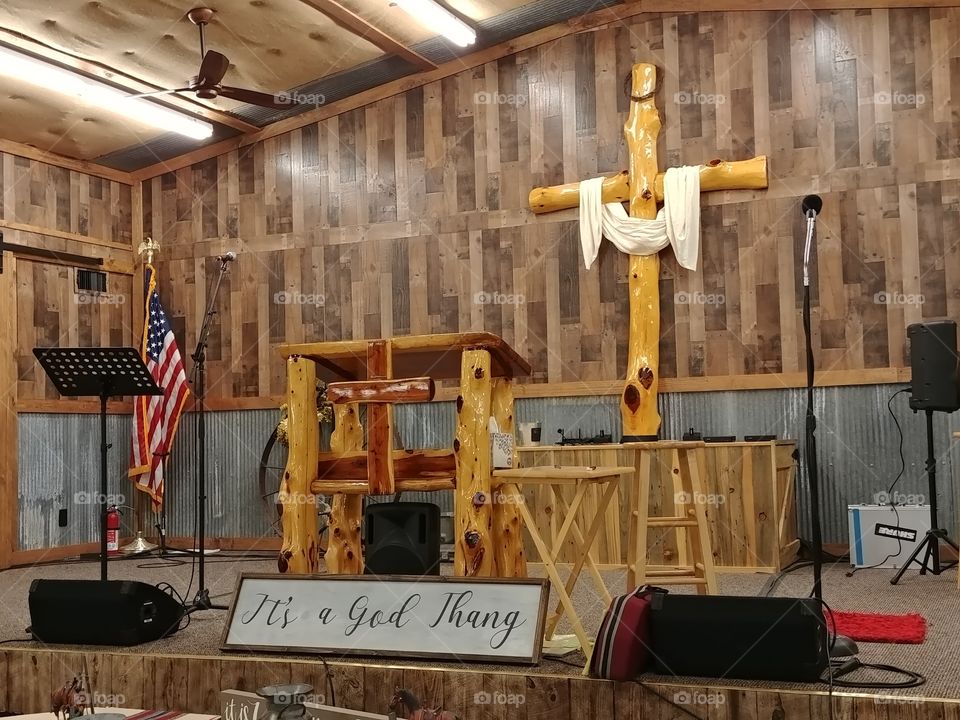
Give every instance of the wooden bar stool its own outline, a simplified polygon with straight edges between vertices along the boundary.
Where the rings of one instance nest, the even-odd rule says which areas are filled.
[[[632,467],[582,467],[534,466],[536,467],[494,470],[493,477],[494,492],[501,495],[495,502],[516,503],[533,543],[537,550],[558,599],[555,609],[546,619],[545,639],[551,639],[561,618],[566,615],[582,648],[589,658],[592,641],[586,632],[573,604],[571,596],[585,564],[601,597],[608,606],[611,598],[592,556],[591,552],[606,518],[607,509],[618,490],[621,478],[635,474]],[[524,501],[522,490],[524,486],[546,486],[550,488],[563,517],[560,530],[550,543],[544,534]],[[564,545],[571,535],[577,552],[577,556],[564,583],[556,566]],[[600,498],[593,516],[583,512],[583,502],[590,487],[598,487]],[[564,486],[575,486],[575,493],[568,505],[561,492]]]
[[[644,584],[663,585],[695,585],[699,594],[714,594],[718,592],[705,506],[706,497],[702,480],[702,442],[659,441],[655,442],[629,443],[623,447],[636,449],[636,472],[634,476],[634,505],[630,514],[627,566],[627,591]],[[657,460],[658,452],[669,451],[671,472],[674,479],[676,514],[671,516],[650,516],[650,488],[653,465]],[[649,564],[647,541],[649,527],[677,530],[680,555],[678,565],[654,566]]]

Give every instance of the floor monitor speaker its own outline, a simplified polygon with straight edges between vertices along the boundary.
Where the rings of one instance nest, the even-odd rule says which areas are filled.
[[[430,503],[404,502],[369,504],[365,510],[364,524],[366,536],[365,561],[365,574],[440,575],[440,511],[438,506]]]
[[[677,595],[670,593],[662,596],[662,602],[653,605],[651,615],[651,642],[656,672],[667,675],[758,680],[814,682],[820,678],[828,664],[828,637],[820,603],[812,598]]]
[[[159,639],[178,631],[184,612],[183,606],[170,595],[155,586],[138,581],[65,580],[35,579],[31,585],[28,599],[31,622],[30,631],[34,639],[45,643],[131,646]]]

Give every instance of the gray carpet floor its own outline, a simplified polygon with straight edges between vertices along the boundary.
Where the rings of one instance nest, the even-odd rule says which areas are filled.
[[[893,613],[919,612],[929,624],[925,643],[914,645],[860,643],[862,661],[897,665],[926,675],[926,685],[898,693],[960,700],[960,596],[955,569],[938,576],[919,576],[916,571],[908,572],[898,587],[890,585],[891,570],[862,570],[848,577],[849,565],[841,564],[826,567],[824,578],[824,599],[833,609]],[[95,562],[68,562],[0,572],[0,641],[21,638],[29,624],[28,591],[34,578],[98,579],[100,566]],[[162,654],[217,655],[226,612],[208,611],[194,614],[188,627],[169,638],[132,648],[110,648],[119,652]],[[147,557],[110,562],[110,579],[131,579],[152,583],[167,582],[192,599],[198,587],[189,562],[174,565],[163,559]],[[229,603],[240,572],[275,572],[275,561],[264,557],[213,555],[206,564],[206,583],[216,602]],[[606,608],[585,571],[574,593],[574,600],[588,633],[595,634]],[[721,593],[732,595],[759,595],[772,576],[765,574],[725,574],[720,576]],[[810,593],[813,573],[807,567],[785,575],[773,594],[788,597],[803,597]],[[575,667],[547,658],[538,666],[530,668],[513,666],[504,669],[534,673],[577,674]],[[604,571],[604,580],[613,595],[625,591],[624,571]],[[4,647],[34,647],[33,641],[7,642]],[[396,665],[401,661],[370,658],[362,662]],[[723,680],[723,685],[775,686],[767,683],[742,683]],[[443,666],[443,662],[401,662],[405,665]],[[877,675],[861,670],[858,679],[880,679]],[[677,682],[676,678],[649,676],[651,681]],[[779,682],[776,687],[811,689],[809,685],[785,685]],[[567,659],[582,662],[582,656],[572,653]],[[537,575],[541,566],[532,563],[531,574]],[[670,592],[688,592],[693,589],[677,587]],[[558,632],[570,632],[562,622]],[[717,679],[703,683],[717,687]],[[497,669],[486,664],[486,671]]]

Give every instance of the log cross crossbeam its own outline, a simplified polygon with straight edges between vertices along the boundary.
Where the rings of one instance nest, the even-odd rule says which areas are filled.
[[[630,255],[628,280],[629,316],[627,371],[621,404],[623,442],[656,439],[661,424],[657,406],[660,322],[659,279],[660,263],[658,255]],[[629,202],[629,216],[653,220],[657,214],[657,205],[664,197],[663,174],[657,170],[657,140],[661,126],[660,116],[655,104],[656,84],[656,66],[640,62],[632,67],[630,109],[624,128],[629,154],[629,169],[605,179],[600,189],[603,203]],[[747,160],[728,162],[714,159],[700,168],[700,191],[763,189],[768,186],[766,156],[761,156]],[[579,204],[579,184],[534,188],[529,195],[529,208],[539,214],[575,207]]]

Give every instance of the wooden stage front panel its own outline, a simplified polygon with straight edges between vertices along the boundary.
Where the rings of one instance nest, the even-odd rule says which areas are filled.
[[[826,686],[813,685],[798,689],[692,685],[677,683],[616,683],[573,676],[542,674],[472,665],[468,668],[440,668],[331,662],[329,666],[338,705],[373,712],[385,712],[395,686],[405,687],[429,704],[441,703],[464,720],[548,719],[553,720],[635,720],[686,716],[667,700],[680,703],[699,718],[802,720],[830,717]],[[72,650],[8,648],[0,651],[0,710],[21,713],[50,711],[50,692],[73,676],[85,654],[94,691],[126,707],[219,713],[219,689],[255,690],[265,685],[295,681],[311,683],[318,694],[326,692],[327,680],[322,661],[268,657],[177,656],[95,650],[84,653]],[[833,694],[834,716],[848,720],[874,720],[908,713],[912,720],[947,720],[960,717],[960,701],[838,692]]]

